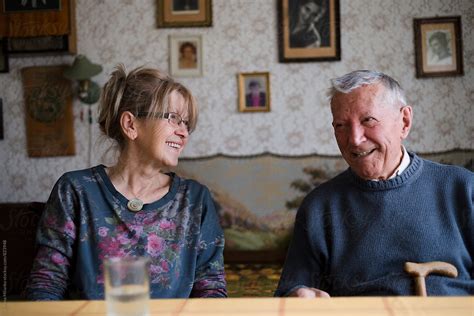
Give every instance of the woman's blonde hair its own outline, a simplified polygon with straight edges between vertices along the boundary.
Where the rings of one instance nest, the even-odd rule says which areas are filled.
[[[190,134],[196,126],[198,113],[196,101],[190,91],[185,87],[164,73],[156,69],[139,67],[131,71],[127,74],[124,65],[118,64],[108,80],[102,91],[99,107],[99,117],[98,119],[101,131],[110,138],[116,141],[121,151],[125,147],[125,140],[121,129],[120,118],[122,113],[128,111],[138,117],[141,113],[148,113],[146,117],[152,117],[156,116],[160,113],[168,112],[171,93],[177,91],[183,98],[188,110],[189,132]]]

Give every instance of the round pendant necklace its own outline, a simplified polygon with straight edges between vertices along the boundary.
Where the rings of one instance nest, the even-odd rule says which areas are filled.
[[[130,211],[137,212],[141,210],[142,210],[144,204],[142,200],[137,197],[134,198],[128,201],[127,206]]]
[[[138,212],[143,209],[144,203],[139,197],[134,194],[135,197],[129,200],[128,199],[127,206],[128,210],[132,211],[133,212]],[[127,187],[132,194],[133,194],[133,192],[121,173],[118,173],[120,177]],[[152,182],[151,182],[146,189],[147,189],[151,186]]]

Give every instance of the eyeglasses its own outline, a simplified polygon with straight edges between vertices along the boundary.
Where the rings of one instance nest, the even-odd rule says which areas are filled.
[[[152,116],[152,118],[156,118],[167,119],[170,124],[176,127],[179,127],[182,122],[185,126],[189,134],[190,132],[189,121],[185,120],[183,120],[181,116],[177,113],[173,112],[167,112],[165,113],[157,113]],[[149,112],[139,112],[137,116],[138,117],[147,117],[149,114]]]

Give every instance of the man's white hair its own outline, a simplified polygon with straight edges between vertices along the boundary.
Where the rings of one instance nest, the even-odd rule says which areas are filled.
[[[368,70],[357,70],[331,80],[332,87],[328,90],[328,95],[331,101],[336,93],[341,93],[346,94],[364,85],[369,85],[377,83],[381,83],[385,86],[392,97],[392,101],[395,105],[397,100],[403,106],[407,105],[405,94],[399,83],[391,77],[381,72]]]

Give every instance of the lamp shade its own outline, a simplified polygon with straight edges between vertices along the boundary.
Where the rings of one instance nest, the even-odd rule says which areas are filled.
[[[71,66],[65,69],[63,74],[67,78],[77,80],[85,80],[90,78],[98,74],[102,71],[102,66],[97,64],[93,64],[86,56],[82,55],[78,55]]]

